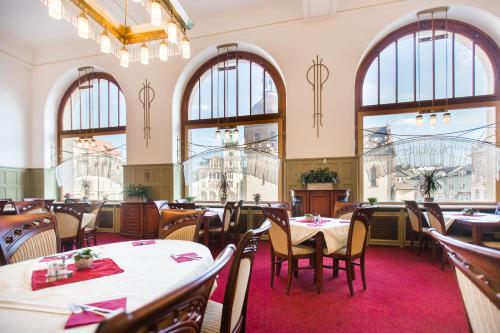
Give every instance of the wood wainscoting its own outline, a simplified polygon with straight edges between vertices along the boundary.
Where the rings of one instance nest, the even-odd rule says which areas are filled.
[[[49,198],[53,199],[57,198],[57,187],[54,169],[32,168],[33,169],[23,168],[0,167],[0,198],[8,198],[14,200],[21,200],[25,197],[30,197]]]
[[[124,165],[124,188],[130,184],[140,184],[150,186],[152,190],[152,196],[151,200],[167,200],[172,201],[183,197],[183,174],[182,165],[173,163],[169,163],[167,164],[132,165]]]

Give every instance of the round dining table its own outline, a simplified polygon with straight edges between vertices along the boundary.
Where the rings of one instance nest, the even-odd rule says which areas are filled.
[[[68,303],[86,304],[122,298],[126,298],[126,311],[132,311],[174,290],[186,281],[200,275],[210,267],[214,261],[210,251],[206,246],[193,242],[174,240],[148,240],[138,243],[137,241],[116,243],[92,247],[98,254],[100,259],[111,258],[124,272],[73,283],[49,287],[33,291],[31,281],[33,270],[47,269],[49,262],[41,262],[40,258],[0,267],[0,324],[1,332],[94,332],[98,324],[75,327],[65,330],[65,324],[70,314]],[[195,260],[177,262],[174,258],[179,254],[196,253]],[[72,259],[66,261],[71,264]]]

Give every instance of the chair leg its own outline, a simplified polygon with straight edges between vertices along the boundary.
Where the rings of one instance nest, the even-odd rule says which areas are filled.
[[[278,261],[277,263],[277,267],[276,276],[279,276],[281,271],[282,263],[282,261]]]
[[[446,260],[445,261],[446,257],[446,251],[442,246],[441,248],[441,252],[442,250],[441,257],[441,267],[440,267],[443,272],[445,266]]]
[[[288,266],[287,283],[286,292],[288,295],[290,290],[292,279],[293,261],[294,260],[288,260]]]
[[[352,278],[354,281],[356,278],[355,269],[355,265],[353,264],[351,264]]]
[[[352,296],[354,295],[352,279],[352,264],[350,261],[346,261],[346,268],[347,280],[350,293],[351,297]]]
[[[437,244],[434,242],[432,242],[431,260],[433,263],[434,261],[436,256],[436,252]]]
[[[425,241],[423,236],[421,235],[423,234],[419,234],[419,240],[418,249],[417,256],[421,257],[420,256],[422,251],[422,246],[424,241]]]
[[[294,277],[297,278],[299,277],[298,270],[299,272],[298,267],[298,259],[294,259],[293,262],[293,267],[292,265],[293,269]]]
[[[338,278],[339,274],[338,271],[339,273],[339,260],[337,259],[333,259],[333,268],[332,277],[334,278]]]
[[[94,246],[97,246],[97,229],[96,227],[93,231],[94,242]]]
[[[364,291],[365,290],[367,289],[366,287],[365,270],[365,258],[363,255],[360,259],[360,267],[362,282]]]
[[[413,252],[414,242],[414,232],[411,228],[410,233],[410,252]]]
[[[274,254],[271,251],[271,274],[270,287],[273,288],[273,286],[275,271],[276,267],[275,258]]]

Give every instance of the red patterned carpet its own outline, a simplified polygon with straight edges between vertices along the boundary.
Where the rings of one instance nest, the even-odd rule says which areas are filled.
[[[300,278],[293,281],[290,295],[286,295],[285,288],[286,265],[284,265],[281,276],[276,278],[273,290],[269,287],[270,273],[269,247],[267,242],[260,242],[252,276],[247,313],[247,332],[265,332],[269,333],[288,332],[454,332],[468,332],[465,313],[456,282],[449,266],[442,273],[437,263],[431,264],[429,257],[426,253],[420,258],[406,249],[390,247],[368,247],[366,260],[367,290],[363,292],[360,279],[355,280],[354,286],[355,296],[350,298],[344,271],[338,279],[332,279],[330,270],[324,271],[324,292],[318,295],[313,284],[313,271],[300,271]],[[219,286],[214,294],[213,299],[222,302],[228,269],[220,274],[218,281]],[[112,234],[99,234],[98,239],[99,244],[129,240]]]

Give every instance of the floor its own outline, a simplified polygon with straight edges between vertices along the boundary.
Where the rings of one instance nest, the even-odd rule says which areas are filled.
[[[313,280],[313,272],[308,270],[300,271],[299,280],[295,279],[292,284],[290,295],[285,294],[286,279],[286,264],[281,275],[275,279],[274,288],[270,289],[270,263],[268,242],[260,242],[254,266],[249,295],[247,317],[247,332],[347,332],[467,332],[467,322],[461,298],[451,268],[447,266],[444,272],[440,270],[437,261],[432,265],[428,254],[423,254],[420,258],[406,249],[390,247],[368,247],[366,260],[367,290],[363,291],[360,278],[354,281],[355,296],[350,297],[344,272],[336,279],[331,279],[331,270],[324,270],[324,292],[317,295]],[[228,269],[219,274],[219,286],[213,296],[214,300],[222,302]],[[112,234],[99,234],[98,239],[99,244],[128,240]]]

